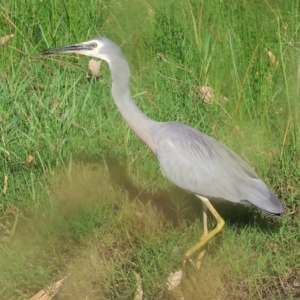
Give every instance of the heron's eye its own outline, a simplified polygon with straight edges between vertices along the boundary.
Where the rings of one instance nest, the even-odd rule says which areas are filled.
[[[97,43],[92,43],[89,45],[93,48],[96,48],[97,47]]]

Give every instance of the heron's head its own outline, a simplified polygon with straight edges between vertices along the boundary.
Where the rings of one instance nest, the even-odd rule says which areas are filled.
[[[56,48],[51,48],[43,51],[42,53],[46,55],[66,53],[75,53],[84,55],[98,58],[106,61],[110,63],[111,58],[116,55],[123,58],[123,54],[119,47],[112,41],[110,39],[102,37],[98,37],[100,38],[95,38],[88,41],[72,45],[65,46]]]

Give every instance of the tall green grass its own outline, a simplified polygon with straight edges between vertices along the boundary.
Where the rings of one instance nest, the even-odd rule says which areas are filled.
[[[162,2],[124,1],[29,1],[3,1],[0,5],[0,37],[12,33],[16,35],[6,44],[0,46],[0,125],[1,133],[0,156],[0,183],[8,176],[8,190],[0,195],[0,294],[2,299],[27,299],[40,289],[70,273],[57,299],[133,299],[137,284],[134,272],[141,276],[146,299],[175,298],[166,291],[166,280],[171,271],[181,267],[181,255],[201,237],[201,206],[193,197],[171,186],[161,175],[155,157],[131,132],[125,125],[110,96],[110,75],[107,65],[101,64],[101,79],[86,77],[88,58],[77,56],[44,57],[39,54],[44,48],[80,42],[101,35],[113,39],[122,47],[131,67],[132,75],[131,91],[136,103],[152,118],[161,121],[177,120],[190,125],[222,141],[243,157],[284,201],[287,213],[278,220],[270,220],[255,210],[224,204],[215,206],[228,223],[224,231],[210,243],[200,274],[191,274],[183,288],[186,299],[296,299],[299,295],[299,205],[299,55],[299,1],[197,1],[187,0]],[[208,86],[214,89],[214,99],[206,104],[201,97],[200,86]]]

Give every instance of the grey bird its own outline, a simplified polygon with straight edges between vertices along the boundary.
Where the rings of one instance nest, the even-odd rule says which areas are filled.
[[[200,252],[195,263],[190,258],[224,227],[224,221],[212,205],[209,199],[215,199],[236,203],[252,205],[271,215],[280,215],[284,210],[284,206],[280,200],[257,175],[249,165],[230,149],[215,139],[180,122],[158,122],[151,119],[140,110],[132,99],[130,92],[130,70],[126,59],[121,50],[114,42],[107,38],[99,37],[88,41],[73,45],[45,50],[42,54],[75,53],[98,58],[107,62],[111,71],[112,81],[112,96],[116,105],[124,119],[137,136],[152,150],[157,157],[163,175],[175,185],[193,194],[202,201],[204,226],[203,235],[198,243],[185,253],[184,261],[190,260],[195,267],[200,268],[202,258],[204,254],[204,250]],[[211,231],[207,232],[207,208],[217,220],[217,226]]]

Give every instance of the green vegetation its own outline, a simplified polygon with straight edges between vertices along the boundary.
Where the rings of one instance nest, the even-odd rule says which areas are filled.
[[[215,205],[226,222],[225,229],[209,245],[199,275],[189,270],[188,279],[184,283],[185,299],[298,299],[300,295],[300,279],[299,152],[300,46],[300,6],[298,0],[241,1],[227,0],[196,1],[192,0],[170,1],[123,1],[117,0],[11,1],[3,0],[0,5],[0,37],[10,34],[16,35],[0,48],[0,128],[1,132],[0,155],[0,299],[27,299],[43,288],[69,274],[55,299],[133,299],[137,285],[136,273],[141,277],[144,296],[148,299],[177,299],[166,291],[166,282],[170,272],[181,268],[181,255],[201,237],[201,206],[195,198],[172,186],[161,175],[155,156],[138,140],[124,123],[110,96],[110,75],[106,64],[101,64],[101,78],[86,77],[88,58],[74,55],[43,57],[39,53],[46,48],[75,43],[100,35],[109,37],[122,46],[132,70],[132,94],[139,106],[153,119],[165,121],[176,120],[186,123],[222,141],[242,156],[284,201],[287,212],[279,219],[271,219],[254,209],[226,204]],[[208,86],[214,89],[214,99],[204,103],[201,86]],[[7,192],[2,192],[6,175],[8,179]]]

